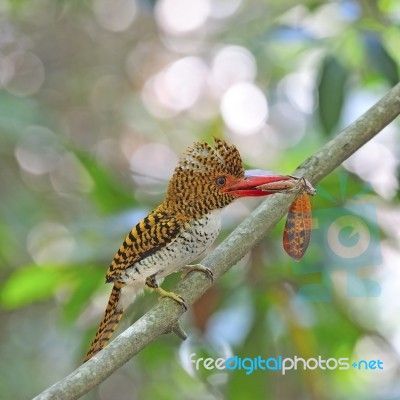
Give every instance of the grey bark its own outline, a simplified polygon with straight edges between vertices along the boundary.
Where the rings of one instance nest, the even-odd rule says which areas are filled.
[[[54,399],[77,399],[103,381],[121,366],[161,335],[172,330],[183,313],[182,307],[172,300],[164,299],[155,306],[93,358],[70,374],[35,397],[35,400]],[[332,171],[357,150],[377,134],[400,114],[400,84],[398,84],[364,114],[301,164],[293,173],[294,176],[303,176],[315,184]],[[240,260],[282,217],[287,211],[293,199],[293,196],[277,194],[268,198],[244,221],[208,256],[201,263],[212,269],[216,280]],[[204,273],[194,272],[178,284],[174,291],[182,296],[188,305],[192,304],[209,289],[211,283]]]

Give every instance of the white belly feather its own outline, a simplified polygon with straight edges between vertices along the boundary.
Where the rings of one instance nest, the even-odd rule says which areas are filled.
[[[182,231],[173,242],[151,255],[136,263],[125,272],[121,277],[121,281],[127,285],[140,286],[144,285],[147,278],[156,274],[156,280],[161,280],[172,273],[177,271],[194,260],[210,247],[217,237],[221,228],[221,210],[217,209],[204,216],[203,218],[190,224],[189,228]]]

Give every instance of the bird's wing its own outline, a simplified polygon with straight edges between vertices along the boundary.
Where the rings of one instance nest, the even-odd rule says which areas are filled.
[[[135,263],[147,257],[176,240],[177,236],[185,222],[179,220],[174,216],[169,215],[162,211],[156,209],[136,225],[129,233],[115,255],[107,272],[106,278],[106,282],[117,281],[122,273]]]

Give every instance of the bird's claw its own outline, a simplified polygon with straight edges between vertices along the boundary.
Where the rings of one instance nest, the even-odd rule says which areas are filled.
[[[182,296],[173,292],[166,291],[160,287],[153,289],[158,292],[160,296],[159,300],[166,297],[174,300],[183,307],[186,312],[187,308],[186,303]]]
[[[169,292],[161,288],[158,284],[156,280],[155,275],[151,275],[153,276],[148,277],[146,281],[146,285],[153,290],[157,292],[160,296],[159,300],[164,297],[166,297],[170,298],[174,300],[183,307],[186,312],[187,308],[187,307],[184,299],[179,295],[173,292]]]
[[[200,264],[195,264],[193,265],[187,265],[183,267],[184,271],[182,275],[182,278],[185,278],[189,273],[193,271],[197,271],[202,272],[207,275],[207,276],[210,280],[212,284],[214,280],[214,275],[211,269]]]

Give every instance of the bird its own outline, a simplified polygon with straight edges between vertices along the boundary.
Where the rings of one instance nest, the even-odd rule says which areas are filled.
[[[199,264],[190,265],[190,262],[196,259],[213,244],[221,229],[221,210],[238,198],[249,196],[265,196],[276,193],[276,190],[269,192],[259,186],[288,179],[284,176],[271,174],[258,174],[252,175],[244,170],[242,159],[236,146],[228,144],[225,140],[214,137],[214,146],[204,142],[196,142],[185,151],[173,173],[168,185],[164,201],[133,227],[116,253],[106,273],[106,283],[114,283],[102,321],[83,361],[86,362],[106,346],[110,340],[125,310],[145,287],[155,290],[162,297],[172,298],[186,310],[185,300],[175,293],[166,291],[159,286],[160,282],[169,275],[180,270],[186,271],[199,270],[213,278],[212,270]]]

